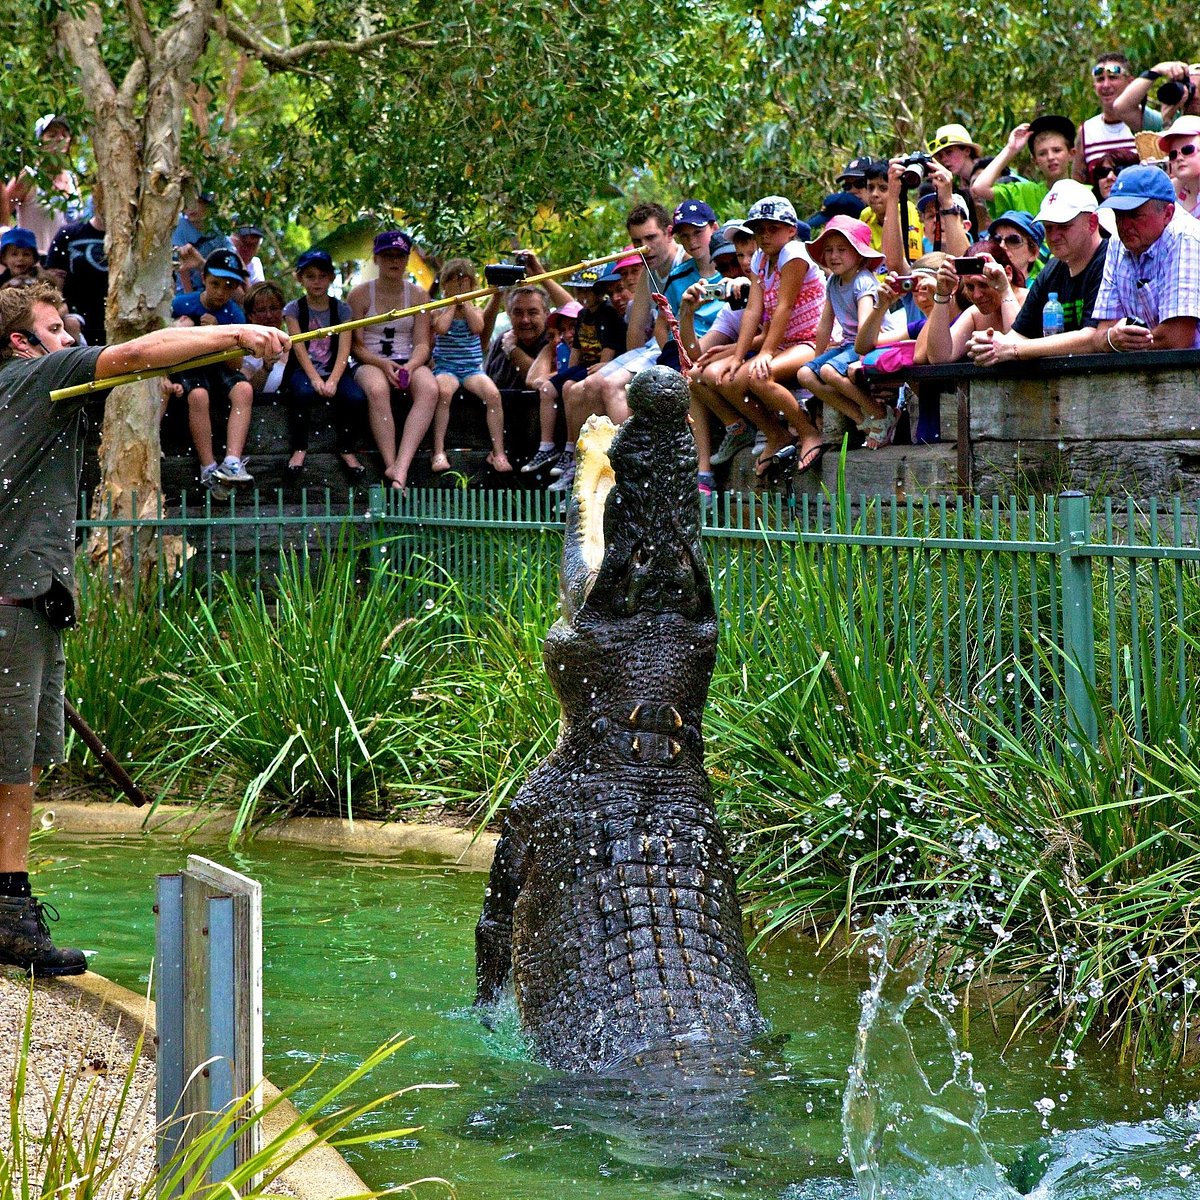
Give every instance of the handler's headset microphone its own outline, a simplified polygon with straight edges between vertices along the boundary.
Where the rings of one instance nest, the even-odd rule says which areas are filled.
[[[28,343],[42,350],[44,354],[50,354],[49,350],[34,331],[26,329],[18,329],[13,331],[23,335]]]

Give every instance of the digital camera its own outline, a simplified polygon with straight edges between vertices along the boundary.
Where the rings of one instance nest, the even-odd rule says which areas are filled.
[[[520,283],[524,280],[526,273],[526,265],[522,262],[504,262],[485,265],[484,272],[485,280],[490,287],[509,287]]]
[[[924,152],[918,151],[905,156],[901,161],[903,169],[901,180],[902,186],[910,190],[919,186],[928,173],[928,168],[934,161],[930,155]]]
[[[1158,88],[1156,94],[1158,101],[1165,106],[1171,106],[1190,103],[1195,95],[1196,89],[1189,79],[1183,80],[1169,80]]]

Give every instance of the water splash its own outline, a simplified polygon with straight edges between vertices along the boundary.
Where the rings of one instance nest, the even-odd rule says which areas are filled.
[[[854,1056],[843,1104],[843,1126],[854,1175],[862,1200],[1016,1200],[1021,1195],[1005,1181],[1003,1170],[990,1154],[979,1131],[987,1111],[985,1089],[973,1077],[971,1054],[961,1051],[944,1007],[926,985],[934,951],[932,942],[901,969],[890,964],[887,929],[881,923],[871,952],[874,959],[870,986],[863,996]],[[943,1038],[936,1061],[921,1064],[905,1021],[918,1008],[933,1016]]]

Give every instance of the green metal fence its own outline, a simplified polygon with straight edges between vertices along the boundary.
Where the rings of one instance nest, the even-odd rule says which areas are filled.
[[[780,605],[803,603],[872,625],[876,653],[903,655],[918,664],[931,689],[963,704],[993,704],[1017,732],[1073,722],[1079,737],[1096,737],[1093,699],[1126,715],[1138,737],[1164,708],[1185,703],[1197,653],[1188,635],[1199,600],[1200,538],[1195,504],[1096,500],[1077,494],[1027,501],[816,497],[791,505],[781,498],[727,495],[705,519],[704,538],[722,621],[743,631],[767,631]],[[103,552],[133,530],[134,558],[153,555],[156,589],[195,588],[211,600],[216,577],[229,571],[268,589],[282,555],[298,552],[319,558],[348,539],[361,550],[366,568],[417,574],[433,598],[453,589],[468,608],[544,613],[556,590],[562,510],[545,492],[411,491],[407,497],[375,487],[367,493],[307,495],[299,505],[251,494],[223,504],[188,505],[134,522],[93,517],[81,521],[82,535]]]

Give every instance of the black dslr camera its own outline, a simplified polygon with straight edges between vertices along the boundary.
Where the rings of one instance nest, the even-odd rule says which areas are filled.
[[[921,151],[917,151],[906,156],[900,161],[903,168],[901,183],[904,188],[909,189],[917,188],[925,178],[928,172],[928,168],[934,161],[931,155]]]
[[[1195,96],[1196,88],[1189,78],[1182,80],[1169,80],[1158,88],[1156,94],[1158,101],[1165,106],[1171,106],[1190,103]]]
[[[524,262],[509,261],[493,264],[489,264],[484,267],[484,276],[488,285],[494,287],[510,287],[521,283],[525,279],[526,269]]]
[[[750,279],[735,279],[728,281],[727,294],[727,302],[730,310],[740,310],[745,308],[750,294],[751,283]]]

